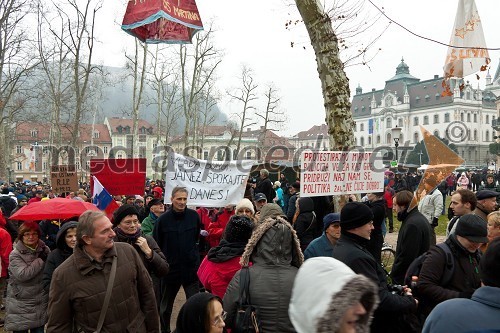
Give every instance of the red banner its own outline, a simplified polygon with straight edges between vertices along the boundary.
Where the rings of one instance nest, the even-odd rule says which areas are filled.
[[[189,43],[196,32],[203,29],[203,25],[195,2],[194,0],[130,0],[122,23],[122,29],[143,41],[149,43]]]
[[[144,195],[146,174],[146,158],[139,158],[135,159],[94,159],[90,160],[90,174],[96,177],[107,191],[112,195]],[[93,188],[92,177],[91,178],[91,188]]]

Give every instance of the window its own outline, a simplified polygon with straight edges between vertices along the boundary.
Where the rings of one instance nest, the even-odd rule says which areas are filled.
[[[463,123],[464,121],[464,115],[463,111],[460,115],[460,118]]]
[[[466,99],[469,100],[471,99],[471,93],[472,92],[468,91],[466,93]]]
[[[390,117],[389,116],[386,120],[386,128],[392,128],[392,118]]]
[[[427,115],[425,116],[424,117],[423,124],[426,125],[430,124],[429,123],[429,120]]]
[[[364,138],[365,137],[361,137],[360,140],[360,146],[364,146],[365,145]]]
[[[413,124],[414,126],[418,126],[419,124],[419,118],[418,117],[414,117],[413,120]]]
[[[391,143],[392,145],[392,140],[391,133],[387,133],[386,138],[386,143],[390,145]]]
[[[435,114],[437,115],[434,115],[434,124],[438,124],[439,122],[439,115]]]
[[[448,113],[445,114],[444,122],[450,122],[450,114]]]
[[[419,141],[419,134],[420,133],[416,132],[414,134],[414,143],[418,143]]]
[[[381,139],[380,135],[377,135],[376,139],[376,143],[379,144],[381,143]]]
[[[42,169],[45,170],[47,170],[47,164],[48,164],[45,160],[42,165],[43,165]]]
[[[489,115],[486,115],[485,122],[487,124],[489,124]]]
[[[485,136],[485,140],[486,142],[490,141],[489,135],[489,131],[486,131]]]
[[[371,136],[369,136],[368,139],[368,145],[371,145],[372,143]]]
[[[252,152],[248,151],[246,153],[246,159],[250,160],[252,158],[251,153]]]
[[[22,146],[18,145],[16,147],[16,153],[18,154],[22,154]]]
[[[103,147],[103,151],[106,155],[108,152],[108,147],[106,146]]]
[[[467,122],[471,122],[471,117],[470,113],[467,113]]]
[[[404,119],[400,118],[398,120],[398,127],[403,127],[403,120]]]
[[[33,137],[37,137],[37,130],[35,129],[31,130],[30,131],[30,136]]]
[[[98,139],[100,136],[100,135],[99,131],[94,131],[93,133],[93,137],[94,139]]]
[[[22,163],[20,162],[16,162],[16,168],[18,171],[22,171]]]
[[[391,106],[393,105],[393,101],[392,96],[387,96],[385,100],[385,105],[386,107]]]
[[[124,139],[121,138],[117,139],[117,144],[118,146],[122,146],[123,144],[123,140]]]
[[[474,123],[477,123],[477,115],[475,112],[473,116]]]
[[[360,125],[360,131],[364,131],[364,125],[362,122]]]
[[[123,154],[122,153],[118,153],[116,157],[119,159],[123,158]]]
[[[357,123],[355,123],[354,126],[354,132],[358,131],[357,130]]]
[[[477,141],[477,130],[474,130],[473,135],[473,140],[476,141]]]

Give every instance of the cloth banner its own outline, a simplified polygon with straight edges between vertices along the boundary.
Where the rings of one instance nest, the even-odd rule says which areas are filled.
[[[122,29],[128,33],[147,43],[191,43],[192,38],[196,32],[203,29],[203,25],[196,4],[194,0],[130,0],[122,23]]]
[[[200,160],[178,154],[169,154],[167,160],[167,168],[165,180],[165,203],[171,203],[171,198],[170,194],[173,188],[177,186],[185,187],[188,192],[187,205],[203,207],[223,207],[230,204],[236,205],[243,198],[247,182],[251,168],[255,162],[250,160],[228,161],[210,161]]]

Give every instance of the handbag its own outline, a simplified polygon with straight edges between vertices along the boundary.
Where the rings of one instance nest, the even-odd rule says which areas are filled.
[[[249,290],[250,280],[249,267],[243,267],[240,272],[240,277],[239,298],[237,302],[237,310],[235,322],[235,326],[232,330],[233,333],[257,333],[261,332],[260,312],[258,307],[251,305]]]
[[[98,322],[96,329],[94,333],[100,333],[102,328],[107,311],[108,308],[111,295],[115,277],[116,276],[117,256],[114,256],[111,268],[110,276],[108,281],[106,293],[102,310],[101,310]]]

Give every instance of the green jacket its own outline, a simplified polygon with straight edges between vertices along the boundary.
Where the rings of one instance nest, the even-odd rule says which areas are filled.
[[[152,236],[154,227],[156,222],[157,218],[153,213],[151,213],[142,221],[141,225],[141,229],[143,233],[143,234],[147,235]]]

